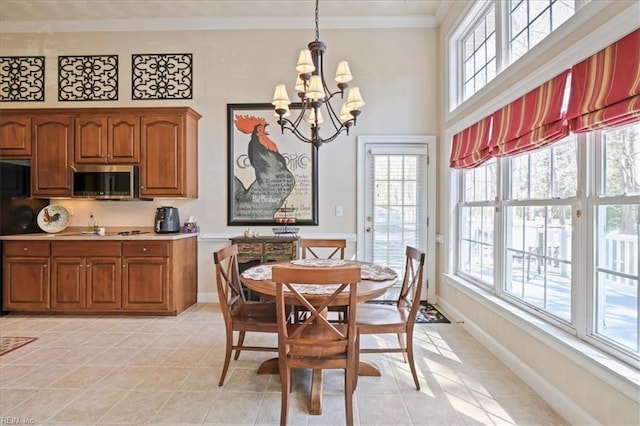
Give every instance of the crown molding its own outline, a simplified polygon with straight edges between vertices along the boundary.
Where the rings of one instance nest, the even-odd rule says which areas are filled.
[[[0,26],[0,33],[28,33],[91,32],[165,31],[227,30],[304,29],[310,28],[309,23],[298,18],[288,17],[245,17],[243,18],[197,18],[181,19],[177,18],[157,19],[54,20],[28,21],[3,21]],[[321,29],[325,28],[342,29],[395,28],[436,28],[439,20],[433,16],[423,15],[421,16],[378,16],[364,17],[360,16],[340,17],[323,17]]]

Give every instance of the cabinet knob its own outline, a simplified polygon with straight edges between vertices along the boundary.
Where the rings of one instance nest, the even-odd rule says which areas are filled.
[[[144,252],[148,251],[147,250],[147,248],[145,247],[141,250]]]
[[[126,268],[127,266],[127,264],[123,264],[123,268]]]
[[[48,267],[48,264],[43,264],[43,267],[46,268]]]
[[[87,264],[86,266],[88,269],[91,265],[92,264]]]
[[[24,246],[23,251],[27,252],[25,251],[28,251],[28,249],[29,248],[25,247]]]
[[[82,268],[85,266],[82,264],[78,266],[81,268]]]

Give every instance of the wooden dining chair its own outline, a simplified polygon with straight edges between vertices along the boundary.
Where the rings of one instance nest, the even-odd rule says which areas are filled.
[[[343,260],[347,243],[345,239],[326,239],[304,238],[300,240],[301,258],[304,259],[310,258],[327,259],[338,259]],[[344,321],[346,307],[339,307],[330,307],[329,310],[333,312],[338,312],[338,321]],[[303,317],[305,313],[304,309],[300,307],[296,307],[294,310],[296,317]]]
[[[344,259],[344,255],[346,246],[346,239],[320,239],[304,238],[300,240],[301,256],[302,259],[312,258],[337,259]]]
[[[276,265],[272,269],[272,279],[276,284],[276,297],[278,330],[279,370],[281,382],[281,410],[280,425],[286,425],[291,387],[291,368],[324,369],[345,369],[345,400],[347,425],[353,425],[353,395],[357,382],[358,358],[358,338],[355,322],[355,315],[357,307],[357,284],[360,280],[361,272],[359,267],[328,268],[285,267]],[[330,323],[326,317],[326,309],[330,304],[337,305],[349,306],[349,314],[344,323]],[[304,306],[310,314],[303,321],[294,323],[288,322],[288,305],[292,304]],[[340,301],[335,299],[348,288],[348,300]]]
[[[399,347],[360,348],[360,353],[374,353],[397,352],[402,353],[405,360],[409,365],[417,390],[421,390],[415,366],[413,348],[413,334],[416,317],[419,309],[425,258],[425,252],[407,245],[406,250],[405,272],[400,292],[395,305],[386,305],[370,303],[362,303],[358,305],[357,318],[358,331],[360,335],[371,334],[384,334],[391,333],[398,335]]]
[[[275,302],[253,302],[245,300],[237,263],[238,246],[234,244],[214,252],[214,261],[216,266],[217,280],[217,289],[219,301],[225,325],[226,337],[225,359],[219,382],[219,386],[223,385],[230,362],[232,351],[236,350],[234,360],[238,360],[241,350],[277,352],[277,347],[255,346],[244,345],[245,332],[277,333],[277,323]],[[238,332],[237,344],[233,344],[234,332]]]

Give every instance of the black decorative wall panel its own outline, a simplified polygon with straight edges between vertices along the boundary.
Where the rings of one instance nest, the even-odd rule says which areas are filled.
[[[193,54],[133,54],[132,59],[132,99],[137,100],[166,99],[193,99],[193,72],[192,68],[193,60]]]
[[[118,100],[118,55],[92,55],[90,56],[59,56],[59,90],[58,97],[59,101],[85,101]]]
[[[44,101],[44,75],[45,71],[44,66],[45,56],[4,56],[0,58],[0,101]]]

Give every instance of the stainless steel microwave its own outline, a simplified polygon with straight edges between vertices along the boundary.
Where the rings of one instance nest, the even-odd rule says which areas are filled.
[[[139,196],[139,175],[138,166],[132,165],[75,165],[72,169],[72,197],[100,199],[112,199],[116,200],[137,199]]]

